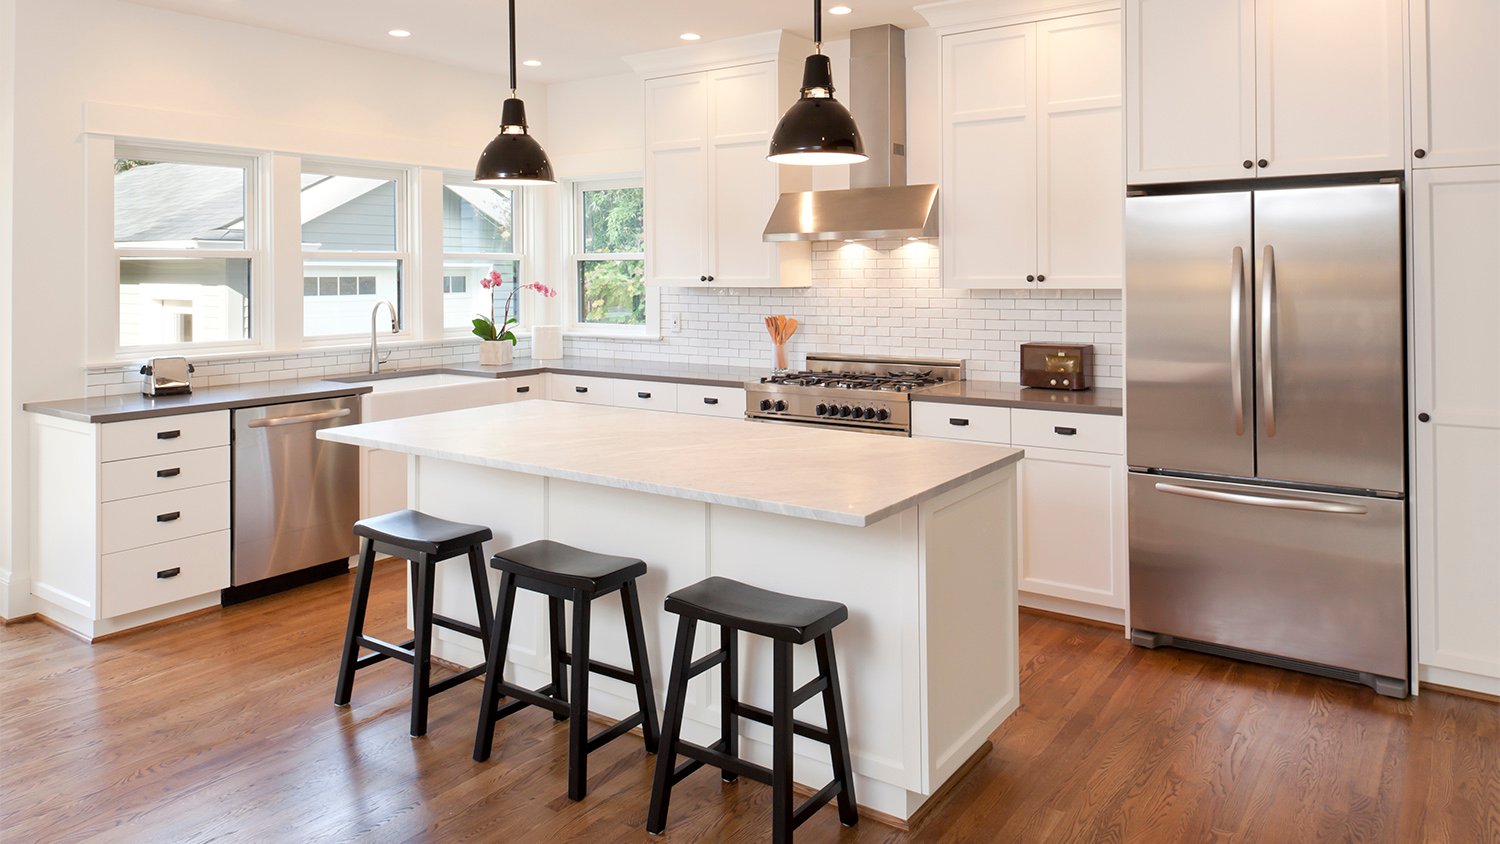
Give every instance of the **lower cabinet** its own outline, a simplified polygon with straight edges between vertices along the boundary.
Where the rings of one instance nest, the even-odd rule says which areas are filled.
[[[1019,580],[1021,605],[1117,624],[1127,624],[1128,589],[1126,495],[1126,469],[1123,453],[1123,418],[1115,416],[914,401],[912,435],[1025,448],[1019,474],[1020,541]]]

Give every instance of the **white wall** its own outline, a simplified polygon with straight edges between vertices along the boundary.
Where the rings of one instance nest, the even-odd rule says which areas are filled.
[[[0,0],[0,500],[13,501],[18,499],[12,468],[14,455],[12,434],[14,398],[12,382],[14,309],[10,307],[13,278],[13,231],[15,47],[16,0]],[[9,585],[14,567],[12,506],[0,506],[0,552],[0,617],[14,617],[25,612],[23,601],[11,606]]]
[[[146,128],[138,132],[148,140],[157,125],[180,139],[227,145],[270,145],[278,151],[467,169],[495,130],[505,82],[498,76],[111,0],[0,0],[0,57],[14,57],[14,109],[14,159],[21,166],[7,167],[8,145],[0,144],[5,188],[0,190],[0,215],[5,214],[8,190],[24,213],[2,229],[13,237],[13,286],[6,292],[7,275],[0,275],[0,328],[24,366],[5,361],[0,393],[7,401],[0,437],[8,479],[5,509],[14,531],[1,520],[0,584],[11,579],[10,599],[0,594],[0,615],[28,612],[23,599],[29,589],[29,422],[20,411],[21,402],[81,396],[85,391],[85,341],[78,323],[85,317],[85,119]],[[523,90],[536,131],[545,133],[545,92]],[[173,119],[157,119],[140,109],[174,113]],[[9,86],[0,81],[0,107],[10,95]],[[16,37],[9,35],[13,7]]]

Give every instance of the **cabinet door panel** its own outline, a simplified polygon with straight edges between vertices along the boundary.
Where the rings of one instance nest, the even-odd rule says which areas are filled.
[[[1035,25],[1028,24],[950,36],[943,39],[944,118],[941,263],[945,286],[968,288],[1027,288],[1026,276],[1036,272],[1036,172]]]
[[[777,246],[763,241],[763,231],[775,205],[776,166],[766,160],[767,137],[737,142],[715,142],[712,148],[713,202],[711,233],[714,253],[712,263],[713,286],[765,286],[774,284]]]
[[[1022,591],[1117,608],[1125,607],[1125,470],[1123,458],[1116,456],[1029,448],[1021,465],[1021,577],[1019,587]]]
[[[1039,273],[1046,278],[1041,288],[1119,288],[1123,282],[1123,165],[1121,147],[1120,15],[1115,11],[1046,21],[1038,24],[1038,165]]]
[[[1256,0],[1257,156],[1269,163],[1257,172],[1261,177],[1400,169],[1404,166],[1402,0]]]
[[[1236,178],[1254,174],[1243,162],[1255,160],[1255,55],[1254,0],[1127,0],[1125,6],[1127,180],[1132,184]]]
[[[707,85],[703,74],[648,80],[646,84],[647,130],[645,212],[646,234],[646,283],[668,285],[696,284],[708,272],[709,256],[707,252],[705,220],[708,214]]]
[[[1414,0],[1411,4],[1412,146],[1423,151],[1423,157],[1411,160],[1415,168],[1500,164],[1500,37],[1500,3],[1490,0]]]

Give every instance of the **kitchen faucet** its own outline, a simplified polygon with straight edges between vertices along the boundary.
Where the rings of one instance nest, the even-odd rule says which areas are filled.
[[[389,309],[391,320],[391,334],[399,333],[396,310],[388,300],[378,300],[374,306],[371,313],[370,354],[370,366],[369,373],[373,375],[379,374],[381,365],[384,361],[378,354],[377,316],[382,305]]]

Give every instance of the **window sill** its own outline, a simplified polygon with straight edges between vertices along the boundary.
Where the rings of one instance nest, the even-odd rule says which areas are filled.
[[[563,338],[584,339],[606,339],[649,342],[660,341],[664,339],[660,331],[645,329],[635,331],[627,330],[613,330],[589,327],[569,327],[563,329]]]

